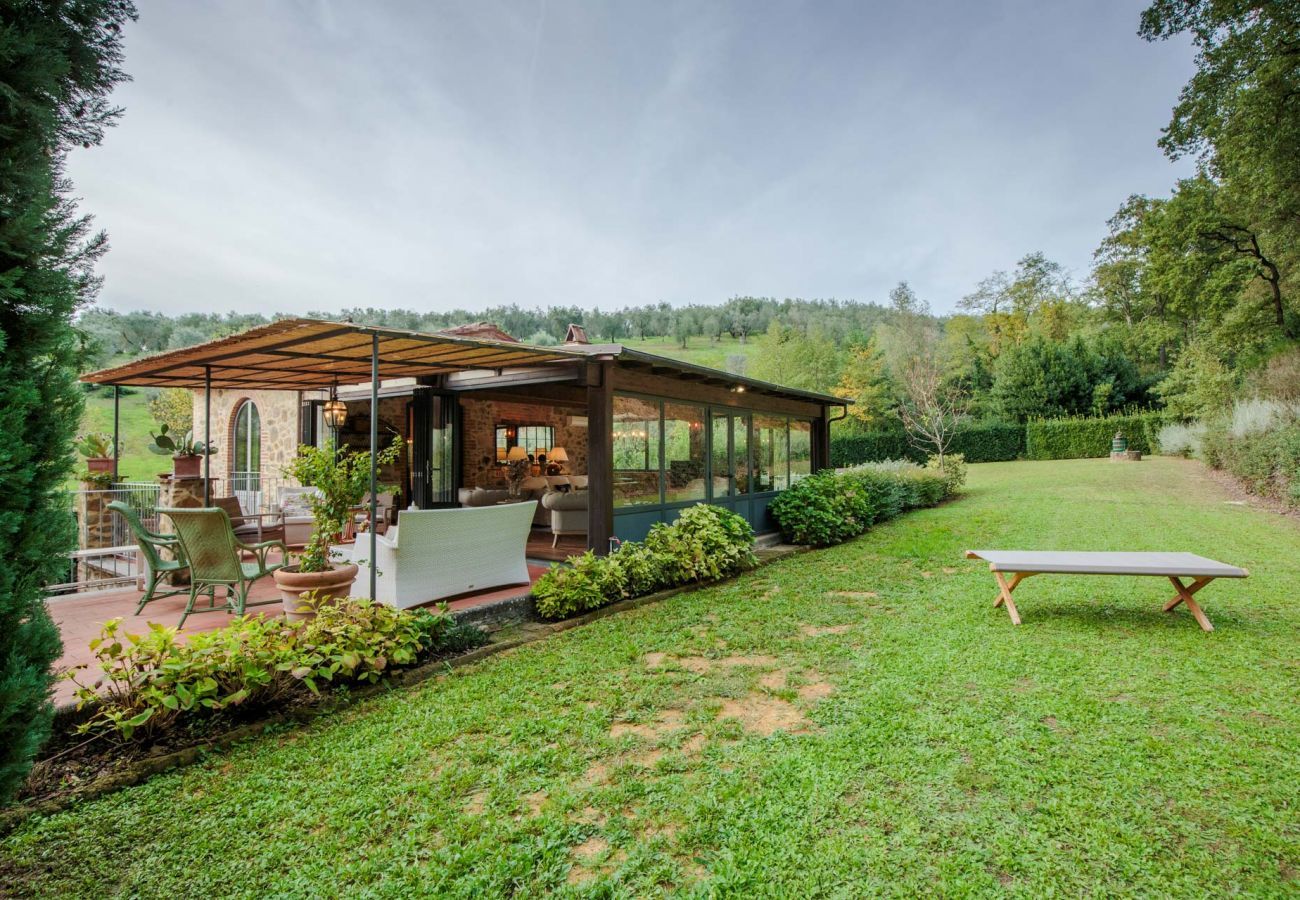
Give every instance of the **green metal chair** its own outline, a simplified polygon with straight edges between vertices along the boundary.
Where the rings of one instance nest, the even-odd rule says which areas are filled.
[[[190,568],[189,600],[178,627],[183,627],[186,618],[193,612],[198,594],[206,592],[210,601],[201,611],[224,609],[243,616],[246,606],[280,602],[279,598],[254,604],[247,604],[248,591],[256,581],[286,564],[288,557],[286,545],[280,539],[247,544],[236,539],[227,513],[221,508],[161,508],[157,511],[171,520]],[[269,550],[277,548],[282,552],[281,563],[267,564]],[[226,587],[226,602],[221,607],[214,602],[217,587]],[[247,562],[242,558],[245,552],[254,554],[254,561]]]
[[[145,527],[140,518],[138,511],[121,501],[114,501],[107,505],[108,509],[121,515],[130,529],[148,571],[148,587],[138,604],[135,614],[139,615],[146,605],[154,599],[186,593],[188,588],[158,592],[157,589],[164,579],[173,574],[187,571],[189,567],[176,536],[155,532]],[[164,558],[159,551],[166,549],[174,558],[170,559]]]

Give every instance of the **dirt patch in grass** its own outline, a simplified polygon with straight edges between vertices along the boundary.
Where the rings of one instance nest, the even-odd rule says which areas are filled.
[[[795,733],[806,731],[809,723],[800,710],[791,703],[770,695],[752,693],[740,700],[732,699],[723,700],[719,717],[725,719],[730,718],[738,720],[745,731],[762,736],[769,736],[779,731]]]
[[[620,849],[610,855],[608,841],[598,836],[594,836],[573,847],[571,853],[575,860],[566,879],[570,885],[580,884],[598,875],[608,874],[626,859],[626,853]],[[597,864],[603,857],[605,862]]]
[[[797,688],[797,693],[802,700],[809,702],[815,702],[830,696],[834,691],[834,687],[830,684],[824,681],[816,680],[803,685]]]
[[[879,596],[875,591],[832,591],[828,593],[832,596],[855,600],[873,599]]]
[[[779,669],[763,676],[759,682],[760,686],[769,690],[779,690],[785,687],[788,673],[783,669]]]
[[[682,657],[676,660],[677,664],[686,670],[699,674],[706,674],[717,668],[731,668],[745,666],[763,667],[775,665],[778,661],[775,657],[760,654],[756,655],[734,655],[717,658],[713,658],[694,656]],[[725,642],[721,643],[720,648],[725,646]]]
[[[845,624],[830,626],[816,626],[808,624],[802,624],[799,629],[805,636],[816,637],[827,635],[836,635],[845,633],[849,631],[854,627],[853,624]]]
[[[661,652],[652,652],[644,655],[643,660],[644,664],[649,668],[662,668],[667,664],[671,657],[667,653]]]
[[[482,815],[485,809],[488,796],[487,790],[481,790],[473,793],[468,797],[464,805],[464,811],[471,815]]]
[[[523,799],[529,816],[537,816],[548,798],[547,792],[543,790],[524,795]]]
[[[683,753],[689,756],[695,755],[702,751],[706,744],[706,740],[703,734],[696,733],[682,743],[679,749]]]
[[[650,739],[657,739],[667,733],[682,727],[685,721],[682,711],[675,709],[669,709],[660,713],[652,723],[639,723],[617,722],[612,725],[609,732],[610,736],[616,738],[628,734],[633,734]]]

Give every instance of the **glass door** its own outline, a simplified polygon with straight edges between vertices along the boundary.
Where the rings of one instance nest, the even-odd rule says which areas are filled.
[[[456,449],[458,403],[455,397],[434,395],[431,399],[428,500],[430,508],[457,506],[457,494],[458,470]]]

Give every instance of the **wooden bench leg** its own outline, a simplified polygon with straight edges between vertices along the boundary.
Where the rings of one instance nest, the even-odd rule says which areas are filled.
[[[1011,595],[1017,585],[1031,573],[1014,573],[1009,583],[1002,572],[994,571],[994,575],[1000,587],[999,595],[995,601],[994,609],[1005,604],[1009,616],[1014,625],[1020,625],[1021,621],[1017,610],[1012,599]]]
[[[1168,576],[1178,594],[1164,605],[1163,610],[1167,612],[1171,611],[1181,603],[1185,603],[1192,614],[1202,629],[1207,632],[1212,632],[1214,628],[1201,609],[1193,599],[1193,595],[1214,579],[1209,577],[1196,578],[1190,585],[1185,585],[1177,576]]]

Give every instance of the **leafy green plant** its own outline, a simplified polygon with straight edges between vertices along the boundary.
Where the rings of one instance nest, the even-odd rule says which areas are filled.
[[[327,447],[300,446],[297,456],[284,469],[286,475],[293,476],[302,486],[315,488],[317,492],[306,497],[314,516],[313,532],[300,558],[298,570],[305,573],[327,571],[333,568],[329,556],[329,544],[342,531],[352,508],[360,503],[370,487],[370,453],[337,447],[332,443]],[[395,437],[391,445],[376,454],[376,462],[380,467],[392,465],[397,461],[403,448],[402,439]]]
[[[153,441],[147,448],[152,452],[159,455],[169,455],[175,458],[206,456],[214,454],[217,450],[216,446],[210,442],[196,441],[192,431],[187,431],[181,439],[177,440],[169,435],[169,426],[165,423],[160,423],[158,434],[151,434]]]
[[[1015,423],[986,422],[960,426],[954,434],[947,453],[962,454],[968,463],[1010,461],[1023,457],[1025,450],[1025,426]],[[831,464],[838,467],[852,466],[866,462],[894,459],[909,459],[919,463],[925,462],[926,454],[912,446],[902,431],[879,431],[835,435],[831,442]]]
[[[964,455],[950,453],[942,459],[936,456],[930,457],[925,466],[926,470],[937,472],[943,480],[945,497],[955,494],[965,484],[967,476],[967,469]]]
[[[91,432],[79,436],[75,445],[76,450],[84,457],[89,459],[113,457],[114,448],[113,436],[105,432]]]
[[[823,546],[840,543],[865,532],[872,524],[895,517],[907,509],[935,505],[954,492],[965,479],[965,463],[959,456],[945,456],[944,469],[937,463],[925,469],[908,460],[889,460],[861,465],[836,472],[827,470],[802,479],[772,501],[769,508],[785,538],[793,543]]]
[[[552,619],[564,618],[626,598],[643,595],[661,588],[728,577],[757,565],[753,550],[754,535],[745,518],[718,507],[702,504],[686,508],[672,525],[657,524],[643,543],[627,542],[609,556],[597,556],[591,550],[566,564],[556,564],[533,585],[533,597],[539,615]]]
[[[79,706],[93,708],[93,716],[79,728],[84,732],[113,731],[125,740],[152,738],[175,727],[182,720],[239,706],[263,708],[281,703],[304,690],[317,694],[327,684],[376,681],[393,667],[411,666],[428,653],[467,649],[483,641],[480,631],[454,623],[445,609],[404,611],[359,598],[319,605],[315,618],[301,622],[259,617],[236,617],[228,627],[194,634],[184,643],[177,641],[177,630],[151,622],[145,634],[126,632],[120,619],[110,620],[90,646],[96,657],[97,680],[83,681],[86,665],[70,673]]]

